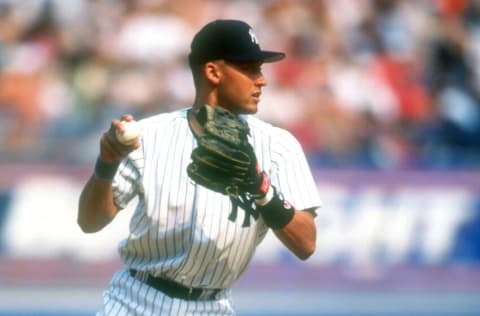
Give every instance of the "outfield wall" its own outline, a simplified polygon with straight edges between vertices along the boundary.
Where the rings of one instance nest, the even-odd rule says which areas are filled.
[[[317,251],[307,264],[312,265],[418,264],[425,265],[480,263],[480,199],[480,171],[474,172],[374,172],[354,171],[315,171],[317,182],[323,205],[318,211],[317,223],[318,231]],[[126,210],[104,231],[92,235],[82,234],[76,223],[77,203],[81,188],[89,175],[89,170],[65,166],[12,166],[0,166],[0,210],[1,254],[10,257],[69,257],[89,261],[108,260],[116,256],[116,244],[126,232],[131,209]],[[271,234],[261,246],[255,258],[256,262],[271,263],[293,260],[285,250]]]

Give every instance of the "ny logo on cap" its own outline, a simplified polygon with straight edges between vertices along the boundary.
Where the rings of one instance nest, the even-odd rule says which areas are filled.
[[[258,45],[259,44],[257,39],[252,29],[249,29],[249,34],[251,38],[251,41],[256,44]]]

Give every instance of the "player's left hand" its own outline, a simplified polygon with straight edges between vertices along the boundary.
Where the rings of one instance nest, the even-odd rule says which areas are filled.
[[[248,144],[249,148],[248,153],[250,158],[250,162],[248,174],[241,188],[240,189],[241,191],[249,193],[253,198],[258,199],[265,197],[270,187],[270,180],[266,172],[261,170],[253,148],[250,144]]]
[[[233,198],[237,198],[241,194],[248,192],[254,194],[260,193],[258,184],[261,176],[256,170],[256,159],[251,146],[248,142],[248,137],[249,129],[247,123],[241,120],[238,116],[219,108],[206,105],[196,114],[196,119],[203,129],[202,134],[198,136],[198,147],[193,150],[191,156],[192,161],[187,168],[188,174],[192,180],[201,185],[214,191],[228,195]]]

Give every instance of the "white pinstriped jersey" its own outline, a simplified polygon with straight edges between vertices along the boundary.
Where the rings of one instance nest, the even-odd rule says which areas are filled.
[[[121,164],[113,182],[115,202],[122,209],[137,195],[138,203],[130,223],[130,234],[119,246],[120,255],[127,267],[148,272],[155,276],[161,276],[191,287],[220,288],[228,289],[246,269],[257,246],[265,236],[268,230],[261,217],[248,216],[249,223],[245,220],[246,213],[239,207],[236,221],[228,220],[234,203],[226,196],[192,183],[186,172],[192,150],[196,145],[196,139],[190,128],[187,116],[188,108],[169,113],[161,114],[139,121],[142,131],[141,147],[133,152]],[[302,149],[296,139],[288,132],[261,121],[253,116],[245,116],[251,130],[251,141],[262,169],[267,171],[272,183],[297,210],[321,206],[318,192]]]

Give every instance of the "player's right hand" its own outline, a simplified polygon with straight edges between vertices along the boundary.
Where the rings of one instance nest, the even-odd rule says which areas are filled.
[[[121,119],[116,119],[112,120],[109,130],[104,133],[101,138],[100,143],[100,157],[103,161],[108,162],[118,162],[126,158],[129,153],[136,149],[140,148],[140,141],[137,141],[136,143],[129,145],[122,144],[116,137],[116,130],[123,131],[123,126],[121,121],[134,121],[133,115],[127,114],[121,117]]]

